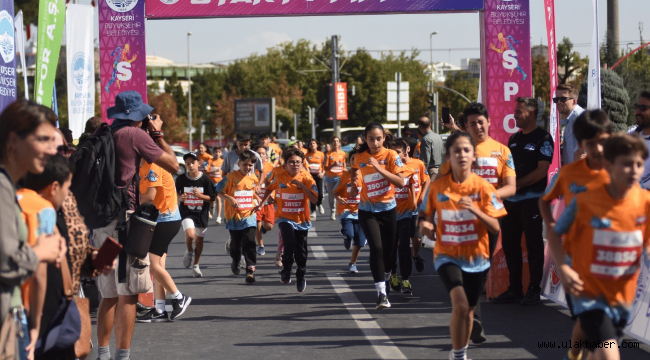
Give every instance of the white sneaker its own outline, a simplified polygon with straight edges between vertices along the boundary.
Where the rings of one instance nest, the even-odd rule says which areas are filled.
[[[239,265],[239,266],[241,269],[245,269],[246,267],[246,262],[244,257],[242,254],[241,259]]]
[[[217,217],[216,219],[216,223],[218,224],[222,224],[222,219],[221,217]]]
[[[312,220],[316,220],[316,214],[314,211],[312,214],[311,212],[310,219]]]
[[[225,250],[227,254],[230,254],[230,250],[231,238],[229,237],[225,244]]]
[[[208,211],[209,219],[212,219],[213,217],[212,212],[210,211]]]
[[[192,272],[193,277],[198,278],[196,277],[201,277],[203,276],[201,271],[199,267],[199,264],[195,264],[197,265],[193,265]]]
[[[330,219],[332,220],[336,220],[336,213],[337,212],[333,211],[331,213]]]
[[[325,213],[324,206],[323,208],[322,204],[318,206],[318,209],[320,214],[324,214]]]
[[[183,266],[186,268],[190,268],[193,258],[193,252],[190,252],[186,250],[183,257]]]

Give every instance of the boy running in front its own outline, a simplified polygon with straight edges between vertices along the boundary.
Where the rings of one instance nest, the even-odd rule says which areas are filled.
[[[643,139],[637,135],[617,134],[611,136],[604,144],[604,166],[610,177],[609,183],[575,195],[547,236],[549,245],[564,288],[570,293],[572,312],[579,320],[580,325],[588,340],[588,350],[594,353],[596,359],[616,360],[620,359],[618,343],[628,319],[635,293],[642,257],[646,265],[650,265],[650,230],[648,226],[647,217],[650,212],[650,194],[639,185],[648,151]],[[564,244],[560,239],[565,234]]]
[[[351,176],[350,172],[346,168],[340,176],[340,181],[334,191],[334,194],[336,198],[337,214],[339,218],[341,226],[341,233],[344,239],[344,245],[347,251],[352,244],[352,252],[348,270],[351,274],[359,272],[356,264],[361,248],[366,245],[367,240],[360,226],[358,218],[358,208],[360,200],[360,195],[362,183],[358,178],[355,185],[359,193],[354,197],[350,196],[350,191],[352,187]],[[349,161],[352,164],[358,151],[354,150],[349,155]]]
[[[244,150],[239,155],[238,170],[230,173],[216,186],[217,195],[225,200],[225,224],[230,233],[231,240],[230,253],[232,259],[231,268],[233,274],[238,275],[240,271],[239,263],[243,252],[246,264],[246,282],[251,283],[255,282],[254,274],[256,263],[255,233],[256,229],[256,215],[254,209],[254,200],[260,200],[255,193],[255,189],[259,181],[252,172],[257,156],[250,150]]]
[[[570,204],[574,197],[578,194],[588,190],[600,187],[609,182],[609,175],[604,168],[604,143],[610,136],[612,132],[612,123],[606,113],[601,110],[584,111],[575,121],[573,127],[574,133],[581,148],[586,150],[587,154],[585,158],[563,166],[558,174],[553,177],[543,197],[539,201],[540,213],[546,225],[547,235],[556,225],[551,209],[551,204],[553,200],[563,197],[566,204]],[[571,342],[586,340],[586,335],[582,330],[578,319],[574,327]],[[567,356],[571,360],[576,360],[582,358],[582,348],[571,348]],[[567,292],[567,305],[571,311],[570,297]]]
[[[264,234],[272,229],[275,221],[275,208],[272,203],[273,195],[270,199],[270,203],[262,204],[263,205],[261,209],[257,214],[257,222],[256,239],[258,244],[257,255],[261,256],[265,255],[265,250],[263,240],[263,234]],[[263,145],[258,145],[254,150],[259,154],[262,160],[264,173],[267,174],[267,178],[270,177],[273,170],[275,168],[272,162],[267,157],[267,147]],[[264,198],[266,187],[266,179],[260,179],[261,187],[260,197]],[[261,176],[261,172],[256,171],[257,176]]]

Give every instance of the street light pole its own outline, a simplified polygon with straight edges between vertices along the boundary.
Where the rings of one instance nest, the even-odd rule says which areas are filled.
[[[439,34],[435,31],[430,34],[430,82],[431,86],[430,87],[430,93],[432,98],[433,98],[434,90],[433,92],[434,84],[434,75],[432,49],[432,38],[433,36]],[[434,107],[436,110],[436,118],[437,116],[437,102],[435,99],[430,110],[431,121],[433,125],[435,123],[434,128],[436,128],[438,123],[437,119],[433,119],[434,113]],[[436,132],[438,132],[437,129]]]
[[[188,120],[189,126],[188,130],[189,136],[189,150],[192,151],[192,114],[191,91],[191,86],[190,63],[190,37],[193,33],[189,32],[187,34],[187,44],[188,66],[187,70],[188,88]]]

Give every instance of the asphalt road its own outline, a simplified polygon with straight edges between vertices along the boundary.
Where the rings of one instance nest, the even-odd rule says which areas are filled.
[[[190,270],[183,267],[184,238],[181,230],[170,245],[167,267],[180,290],[194,299],[186,313],[174,322],[143,324],[136,324],[131,351],[132,359],[307,359],[448,359],[451,343],[449,328],[451,306],[449,297],[433,268],[431,249],[422,249],[422,255],[426,262],[425,272],[412,275],[413,295],[390,294],[391,309],[375,310],[376,293],[368,265],[368,248],[363,248],[358,262],[359,274],[348,274],[347,269],[350,253],[344,249],[339,231],[339,222],[330,220],[327,214],[319,216],[309,237],[310,252],[307,267],[307,289],[303,294],[296,291],[295,280],[290,284],[281,284],[278,270],[273,263],[277,246],[277,227],[265,235],[266,255],[258,258],[255,284],[245,284],[244,275],[234,276],[230,270],[230,257],[225,253],[224,243],[228,236],[227,230],[212,221],[201,261],[202,278],[193,278]],[[474,359],[562,359],[567,350],[559,347],[570,339],[573,320],[548,300],[538,306],[494,305],[483,300],[483,316],[488,341],[479,345],[470,344],[468,357]],[[622,359],[649,359],[648,347],[642,345],[642,349],[622,349]],[[541,342],[555,342],[556,349],[540,347]],[[96,348],[87,359],[96,359]],[[112,340],[110,353],[116,351]]]

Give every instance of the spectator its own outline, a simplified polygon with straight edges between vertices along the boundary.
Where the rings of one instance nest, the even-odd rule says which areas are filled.
[[[362,135],[358,135],[360,136],[357,136],[355,150],[359,150],[360,147],[365,143],[364,139]]]
[[[636,132],[644,138],[646,146],[650,147],[650,91],[643,91],[640,95],[638,102],[635,106],[635,117],[637,125],[631,132]],[[644,171],[640,181],[642,187],[650,190],[650,158],[646,159]]]
[[[403,127],[402,132],[402,138],[410,138],[412,133],[410,128],[408,124],[407,124]]]
[[[575,160],[581,158],[583,152],[577,153],[580,149],[580,145],[575,136],[573,126],[577,117],[583,113],[584,109],[577,104],[578,93],[578,89],[572,85],[564,84],[559,84],[556,90],[556,97],[553,98],[553,102],[557,104],[557,110],[563,118],[562,123],[564,127],[564,142],[563,151],[561,155],[563,165],[569,164]]]
[[[544,262],[543,225],[538,204],[539,199],[544,193],[547,183],[547,174],[553,155],[553,140],[548,132],[538,127],[536,123],[538,108],[536,99],[525,97],[518,97],[515,113],[516,126],[522,130],[510,136],[508,145],[512,154],[516,171],[516,195],[503,201],[508,214],[502,219],[502,244],[509,272],[509,289],[494,299],[494,303],[506,303],[519,302],[523,305],[530,305],[539,303]],[[530,274],[529,288],[524,299],[522,289],[522,232],[525,236]]]
[[[95,133],[95,132],[100,126],[102,122],[100,117],[90,117],[92,118],[88,119],[85,125],[85,129],[83,134],[79,137],[79,144],[80,144],[89,136]]]
[[[63,135],[64,138],[67,144],[72,144],[73,142],[73,134],[71,130],[67,128],[59,128],[59,129]]]
[[[250,150],[251,142],[251,137],[249,133],[241,132],[237,134],[234,151],[229,152],[224,158],[224,160],[221,166],[222,176],[224,176],[231,172],[239,170],[239,155],[245,150]],[[258,170],[261,174],[260,178],[265,179],[267,174],[264,174],[263,163],[258,153],[251,150],[256,156],[257,160],[254,164],[254,170]]]
[[[52,142],[57,117],[52,110],[32,102],[20,99],[6,107],[0,116],[0,296],[0,315],[4,321],[7,315],[17,309],[16,328],[23,330],[15,337],[19,351],[17,359],[27,359],[26,348],[29,343],[29,335],[26,316],[24,312],[20,286],[28,280],[36,269],[39,261],[59,264],[65,255],[66,249],[64,239],[59,235],[39,235],[31,248],[27,243],[27,230],[16,201],[15,184],[29,172],[37,174],[43,172],[46,159],[56,153]]]
[[[132,210],[139,202],[136,195],[137,181],[134,181],[137,171],[137,166],[142,158],[149,163],[154,163],[170,173],[177,173],[179,166],[174,153],[164,139],[164,133],[161,129],[163,121],[158,115],[148,115],[154,110],[151,106],[144,104],[139,93],[135,91],[123,91],[116,96],[115,105],[107,110],[107,117],[115,119],[111,125],[115,147],[115,166],[116,186],[127,189],[129,206]],[[128,261],[118,261],[117,269],[112,271],[106,276],[97,277],[97,285],[102,298],[97,312],[97,332],[99,360],[110,360],[109,343],[112,329],[115,328],[116,348],[114,360],[129,360],[131,340],[135,321],[138,294],[131,291],[127,282],[120,274],[125,275]],[[118,234],[116,229],[117,219],[107,226],[93,231],[93,245],[99,248],[108,236],[118,239]],[[149,118],[148,126],[151,136],[141,128],[143,120]],[[127,259],[122,254],[120,258]]]
[[[418,137],[421,141],[420,152],[420,160],[423,161],[428,172],[431,177],[435,177],[443,161],[444,149],[442,138],[431,130],[431,120],[426,117],[421,117],[418,122],[418,128],[417,133]]]

